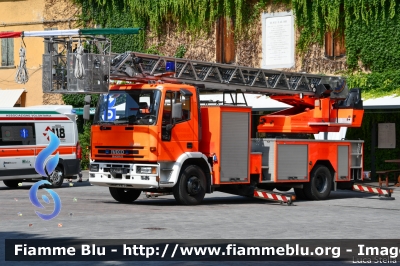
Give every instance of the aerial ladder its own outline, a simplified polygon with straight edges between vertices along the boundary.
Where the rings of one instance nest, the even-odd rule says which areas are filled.
[[[237,94],[252,93],[268,96],[273,99],[287,104],[294,107],[266,116],[261,117],[257,132],[282,133],[302,133],[337,132],[341,126],[352,127],[360,127],[362,118],[362,106],[361,93],[359,89],[348,90],[346,80],[341,77],[279,71],[234,65],[222,64],[132,52],[117,54],[111,53],[111,43],[109,39],[102,36],[102,34],[137,34],[141,28],[133,28],[121,29],[81,29],[44,31],[0,32],[0,38],[35,37],[42,37],[47,45],[46,51],[43,55],[42,79],[43,92],[67,94],[76,93],[108,93],[110,82],[118,80],[137,82],[163,82],[189,84],[198,87],[201,93],[208,93],[219,92],[224,94],[229,94],[234,104],[238,104],[237,99]],[[21,47],[21,65],[25,65],[25,49]]]
[[[287,72],[256,68],[176,58],[132,52],[117,55],[111,60],[110,75],[110,80],[120,80],[136,82],[160,82],[190,84],[199,88],[202,93],[212,93],[219,92],[230,94],[233,104],[237,104],[237,94],[249,93],[266,95],[273,99],[287,104],[294,107],[276,113],[261,117],[257,132],[280,133],[299,133],[312,134],[322,132],[338,132],[342,126],[347,127],[360,127],[363,115],[363,109],[360,89],[348,90],[346,80],[340,77],[291,72]]]

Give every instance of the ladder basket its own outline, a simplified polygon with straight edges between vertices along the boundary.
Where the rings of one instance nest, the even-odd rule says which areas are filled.
[[[107,93],[109,88],[110,66],[110,53],[111,45],[108,39],[89,37],[84,38],[80,37],[72,37],[70,38],[53,38],[45,40],[48,48],[45,54],[43,54],[43,66],[42,87],[44,93],[53,93],[72,94],[80,93],[84,94],[97,93]]]

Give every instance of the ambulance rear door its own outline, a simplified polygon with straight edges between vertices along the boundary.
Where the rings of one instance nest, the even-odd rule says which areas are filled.
[[[36,156],[37,155],[36,146],[37,134],[35,130],[35,125],[33,120],[29,121],[30,120],[20,121],[17,116],[14,120],[0,120],[0,175],[2,180],[9,179],[14,179],[32,177],[40,177],[36,172],[34,168]]]

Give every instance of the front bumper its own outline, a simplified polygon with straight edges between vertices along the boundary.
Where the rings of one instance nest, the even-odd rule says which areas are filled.
[[[159,164],[136,164],[114,163],[100,163],[94,162],[90,164],[89,177],[89,182],[95,185],[111,187],[117,187],[141,189],[155,189],[159,188],[159,178],[160,168]],[[151,171],[149,172],[140,169],[148,170],[150,167]]]

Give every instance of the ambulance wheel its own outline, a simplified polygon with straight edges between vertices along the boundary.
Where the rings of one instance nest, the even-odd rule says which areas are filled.
[[[296,194],[296,199],[301,200],[307,200],[307,198],[305,194],[303,189],[301,188],[294,188],[295,196]]]
[[[124,203],[130,203],[136,200],[140,195],[142,191],[141,190],[131,189],[119,188],[109,187],[109,190],[111,195],[116,201]]]
[[[58,188],[62,186],[64,179],[64,173],[62,168],[58,166],[57,166],[53,172],[51,174],[49,178],[46,179],[51,183],[51,185],[50,187],[54,188]]]
[[[18,180],[4,180],[3,182],[7,187],[12,188],[17,188],[20,181]]]
[[[327,199],[331,191],[332,183],[332,177],[331,173],[327,167],[323,165],[316,165],[314,169],[312,170],[310,179],[309,183],[304,184],[304,192],[307,198],[311,200],[322,200]]]
[[[181,204],[188,205],[196,205],[201,203],[204,198],[206,190],[206,177],[204,173],[201,168],[195,165],[190,165],[185,168],[182,171],[178,181],[173,190],[173,194],[176,201]]]

